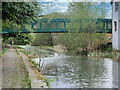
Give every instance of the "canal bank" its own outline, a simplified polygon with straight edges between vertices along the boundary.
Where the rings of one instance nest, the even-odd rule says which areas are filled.
[[[45,82],[44,81],[43,77],[42,76],[39,72],[37,72],[39,71],[34,68],[33,67],[31,63],[30,64],[29,59],[25,54],[21,53],[19,49],[17,49],[22,58],[22,59],[24,62],[28,75],[31,81],[31,88],[48,88]]]
[[[86,55],[89,57],[94,57],[97,58],[95,57],[100,58],[108,58],[113,60],[116,61],[120,62],[120,51],[114,50],[110,48],[103,48],[107,50],[102,52],[95,50],[97,51],[90,52]],[[63,53],[67,53],[67,49],[63,46],[62,45],[58,45],[53,48],[56,52],[60,54]],[[78,53],[77,55],[79,55]],[[68,51],[68,53],[69,53],[69,52]]]

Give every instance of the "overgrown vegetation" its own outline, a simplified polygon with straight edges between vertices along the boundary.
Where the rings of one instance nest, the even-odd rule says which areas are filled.
[[[23,45],[30,44],[32,39],[32,36],[28,33],[20,33],[18,34],[14,33],[16,34],[3,34],[3,42],[5,42],[7,44],[11,44],[10,40],[11,41],[12,40],[14,45]]]
[[[2,2],[2,19],[3,21],[2,26],[3,28],[12,29],[17,27],[17,29],[22,27],[26,27],[24,26],[31,24],[31,22],[35,20],[35,19],[39,14],[41,12],[40,5],[38,2]]]
[[[61,44],[67,49],[67,51],[76,54],[74,53],[78,54],[87,55],[88,52],[91,52],[96,50],[101,44],[105,44],[107,42],[102,40],[106,38],[105,37],[104,35],[106,34],[103,34],[95,33],[91,35],[88,33],[66,33],[64,34],[58,34],[56,39],[55,37],[54,43],[62,45]]]
[[[92,57],[90,56],[95,57],[99,57],[106,58],[110,58],[114,60],[117,60],[118,56],[118,52],[120,52],[111,48],[106,48],[108,47],[104,48],[104,50],[100,49],[101,50],[97,50],[93,52],[89,52],[88,55],[88,56]]]
[[[2,54],[4,54],[7,48],[5,48],[2,50]]]
[[[31,45],[38,46],[53,46],[53,37],[51,33],[40,33],[36,34],[31,34],[33,35],[33,39],[32,40]]]
[[[34,22],[35,20],[41,12],[40,4],[37,2],[2,2],[2,12],[1,10],[2,14],[2,29],[15,29],[13,30],[18,29],[16,30],[20,29],[24,29],[31,30],[31,22]],[[11,39],[12,40],[14,41],[14,45],[15,44],[23,45],[30,44],[31,40],[31,38],[30,34],[26,33],[28,34],[24,33],[20,33],[18,30],[19,33],[5,34],[3,34],[3,42],[7,42],[5,43],[9,44]]]
[[[21,49],[20,52],[21,52],[28,56],[30,54],[31,54],[33,53],[24,49]]]
[[[18,50],[16,48],[16,53],[19,54]]]
[[[96,20],[92,20],[98,18],[98,17],[105,18],[104,13],[100,14],[102,16],[99,16],[98,11],[102,11],[103,13],[104,11],[104,10],[102,7],[101,10],[100,9],[96,4],[97,3],[85,2],[74,2],[70,3],[69,7],[68,12],[70,16],[71,22],[67,24],[67,28],[69,31],[69,33],[61,34],[57,35],[56,42],[59,44],[61,44],[66,47],[69,52],[70,52],[74,51],[73,52],[78,54],[87,55],[89,51],[90,52],[91,52],[97,49],[101,44],[105,44],[107,42],[106,38],[106,34],[104,33],[100,34],[102,33],[96,33]],[[103,7],[105,6],[102,3]]]
[[[48,78],[44,78],[44,82],[46,83],[49,88],[50,86],[50,82],[53,82],[57,80],[57,76],[55,79],[50,79],[47,77]]]
[[[2,52],[0,53],[0,57],[4,54],[7,49],[8,48],[3,47],[5,48],[2,48]]]
[[[28,61],[34,65],[31,66],[37,69],[38,64],[34,61],[33,60],[30,60]]]
[[[31,81],[29,77],[28,73],[23,72],[25,73],[25,77],[21,82],[21,84],[22,88],[26,88],[27,85],[27,88],[31,88]]]

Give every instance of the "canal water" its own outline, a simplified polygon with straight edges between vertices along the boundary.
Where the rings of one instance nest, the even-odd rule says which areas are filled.
[[[50,82],[50,87],[53,88],[117,88],[118,86],[118,63],[110,59],[104,58],[106,59],[100,58],[91,58],[80,56],[76,56],[74,55],[70,56],[63,54],[59,54],[53,51],[54,50],[46,49],[42,49],[40,50],[40,47],[30,46],[26,46],[28,47],[23,47],[27,50],[31,50],[37,54],[38,56],[39,52],[40,51],[41,51],[42,55],[41,54],[42,59],[43,67],[41,72],[44,77],[47,78],[51,79],[54,81]],[[32,60],[36,61],[38,64],[39,60],[40,59],[36,58]]]

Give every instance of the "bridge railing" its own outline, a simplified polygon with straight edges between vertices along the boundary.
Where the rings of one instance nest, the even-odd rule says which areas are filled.
[[[112,33],[112,20],[110,19],[98,19],[96,23],[96,28],[97,32],[102,33],[103,32]]]
[[[53,32],[51,31],[58,32],[63,32],[67,31],[66,28],[66,24],[68,21],[68,19],[55,19],[49,20],[45,19],[41,19],[41,20],[34,22],[36,23],[31,23],[32,30],[39,30],[45,32]]]
[[[28,30],[24,28],[25,29],[2,29],[2,33],[19,33],[17,32],[28,33],[32,32],[35,33],[40,33],[44,32],[42,33],[53,32],[68,32],[69,30],[67,28],[67,24],[71,22],[73,20],[67,19],[50,19],[52,20],[44,19],[40,19],[42,20],[37,20],[33,23],[31,23],[31,30]],[[105,32],[108,33],[112,33],[112,20],[110,19],[97,19],[96,22],[96,27],[95,32],[97,33],[101,33]],[[82,32],[81,30],[80,32]]]

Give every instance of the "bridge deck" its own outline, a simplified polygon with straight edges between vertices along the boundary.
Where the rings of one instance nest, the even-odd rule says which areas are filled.
[[[26,33],[32,33],[30,32],[37,33],[50,33],[48,32],[53,33],[61,33],[68,32],[68,30],[66,28],[67,23],[71,22],[70,21],[69,19],[54,19],[50,20],[44,19],[42,19],[33,23],[31,23],[31,30],[23,29],[2,29],[2,33],[19,33],[17,32]],[[104,32],[108,33],[112,33],[112,20],[110,19],[97,19],[96,22],[96,32],[99,33],[104,33]],[[84,31],[79,31],[82,32]]]

